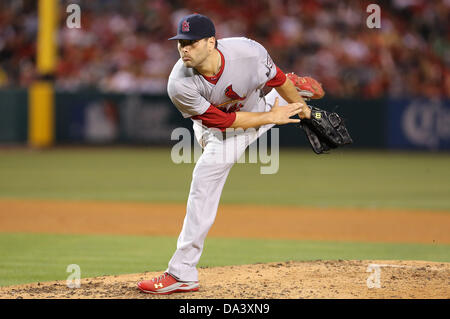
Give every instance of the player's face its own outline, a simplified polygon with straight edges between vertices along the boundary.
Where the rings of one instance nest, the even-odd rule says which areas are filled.
[[[199,40],[178,40],[178,50],[181,58],[185,66],[190,68],[195,67],[201,64],[205,61],[208,56],[210,52],[207,39],[203,39]]]

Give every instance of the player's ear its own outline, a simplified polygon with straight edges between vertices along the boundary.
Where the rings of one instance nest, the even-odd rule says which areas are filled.
[[[209,37],[207,40],[208,44],[208,47],[211,49],[215,48],[215,45],[216,41],[215,37]]]

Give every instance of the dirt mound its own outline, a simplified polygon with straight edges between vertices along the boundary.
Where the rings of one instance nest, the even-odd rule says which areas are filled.
[[[81,279],[81,288],[68,288],[65,281],[48,282],[6,287],[0,287],[0,298],[64,298],[76,299],[95,298],[99,299],[116,298],[136,299],[140,298],[185,299],[206,299],[213,298],[244,299],[261,298],[276,299],[317,298],[435,298],[450,298],[450,263],[442,263],[418,261],[326,261],[294,262],[290,262],[231,266],[199,269],[200,288],[198,292],[157,296],[141,293],[136,286],[137,281],[151,278],[159,273],[146,273],[89,278]]]

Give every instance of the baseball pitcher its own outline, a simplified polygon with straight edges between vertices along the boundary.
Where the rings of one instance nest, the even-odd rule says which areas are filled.
[[[261,44],[245,37],[216,39],[214,23],[207,17],[197,13],[181,18],[176,35],[168,40],[178,40],[179,59],[173,68],[168,80],[168,95],[183,117],[192,119],[196,139],[203,148],[203,152],[196,164],[193,174],[183,227],[178,239],[177,248],[169,263],[166,272],[155,278],[138,283],[138,288],[145,293],[160,294],[194,291],[199,289],[197,266],[202,253],[204,241],[209,230],[214,222],[223,187],[231,168],[243,153],[247,147],[273,126],[292,123],[301,123],[311,142],[311,135],[316,147],[323,147],[319,153],[330,148],[331,143],[319,129],[325,127],[324,132],[342,130],[343,124],[332,125],[328,118],[332,113],[309,107],[302,97],[313,98],[321,98],[324,94],[321,85],[312,78],[300,78],[294,74],[286,74],[275,65],[267,51]],[[231,129],[239,129],[232,134],[227,134]],[[311,114],[319,114],[316,118],[311,119]],[[347,142],[338,140],[337,146]],[[300,118],[293,118],[296,114]]]

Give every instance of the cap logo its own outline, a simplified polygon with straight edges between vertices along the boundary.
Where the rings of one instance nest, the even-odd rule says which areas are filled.
[[[186,20],[182,22],[182,31],[185,32],[189,32],[190,30],[190,26],[188,21]]]

